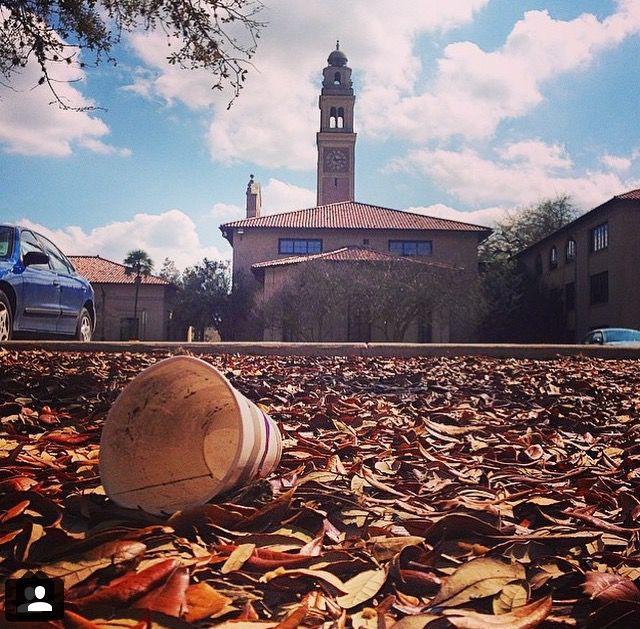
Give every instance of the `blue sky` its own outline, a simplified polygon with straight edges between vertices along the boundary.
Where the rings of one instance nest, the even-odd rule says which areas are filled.
[[[107,109],[88,113],[57,112],[43,89],[29,90],[34,76],[28,71],[15,82],[19,92],[0,91],[0,218],[36,224],[55,238],[68,253],[96,253],[117,259],[134,246],[148,248],[158,265],[167,254],[183,266],[205,255],[229,257],[229,249],[218,229],[219,223],[243,216],[244,188],[251,172],[262,182],[266,212],[313,205],[315,196],[315,133],[318,123],[317,96],[323,67],[337,37],[350,60],[357,92],[356,127],[358,131],[356,193],[358,200],[488,224],[504,211],[554,194],[569,193],[584,210],[624,190],[640,186],[639,85],[640,0],[522,1],[504,0],[396,1],[392,13],[382,0],[307,0],[273,0],[262,13],[267,24],[246,89],[228,112],[225,97],[210,91],[210,76],[167,67],[165,41],[157,34],[138,33],[126,38],[115,52],[119,65],[88,69],[83,81],[65,87],[71,100],[81,105],[90,101]]]

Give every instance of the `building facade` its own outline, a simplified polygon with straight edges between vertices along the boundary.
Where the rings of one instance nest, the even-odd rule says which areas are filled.
[[[103,341],[124,341],[135,337],[136,328],[134,315],[135,283],[134,275],[127,274],[127,266],[96,256],[68,256],[76,270],[90,281],[95,291],[96,325],[93,339]],[[175,287],[164,279],[154,275],[142,278],[138,296],[138,317],[139,341],[157,341],[172,340],[171,319]]]
[[[260,187],[252,175],[247,188],[246,217],[220,226],[223,235],[233,247],[233,278],[234,290],[241,285],[256,292],[264,299],[295,270],[320,258],[340,264],[349,264],[355,262],[382,263],[390,257],[418,260],[441,270],[446,267],[465,274],[471,287],[478,275],[478,245],[492,231],[486,227],[383,207],[354,200],[355,170],[354,94],[347,57],[338,45],[328,58],[328,66],[324,68],[320,98],[320,129],[317,135],[318,162],[317,169],[317,207],[262,216]],[[469,325],[452,326],[446,312],[431,314],[429,339],[442,342],[475,340]],[[337,325],[327,328],[323,340],[352,340],[346,331],[345,316],[339,315]],[[279,329],[247,329],[245,338],[282,340],[288,335]],[[405,341],[419,341],[424,337],[415,326]],[[349,251],[333,258],[325,255],[341,250]],[[376,259],[364,254],[362,250],[378,252]],[[358,340],[382,340],[372,337]]]
[[[603,327],[640,328],[640,286],[637,273],[640,268],[640,190],[634,190],[614,197],[519,254],[519,258],[529,276],[552,296],[552,302],[557,302],[563,321],[562,341],[579,343],[591,329]]]

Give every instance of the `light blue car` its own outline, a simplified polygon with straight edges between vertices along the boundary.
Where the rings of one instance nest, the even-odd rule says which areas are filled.
[[[0,225],[0,342],[19,336],[35,335],[50,337],[64,336],[87,342],[91,340],[96,323],[93,288],[87,279],[77,274],[72,264],[51,241],[30,229],[7,225]]]
[[[640,347],[640,330],[624,328],[599,328],[591,331],[583,340],[583,344],[608,345],[612,346],[635,347]]]

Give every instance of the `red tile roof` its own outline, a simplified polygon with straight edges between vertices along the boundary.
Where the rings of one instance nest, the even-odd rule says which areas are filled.
[[[223,231],[227,228],[306,228],[349,229],[390,229],[413,230],[445,230],[483,232],[490,233],[490,228],[448,219],[439,218],[352,201],[324,205],[310,208],[234,221],[220,225]]]
[[[135,275],[126,273],[127,268],[125,265],[102,258],[99,256],[68,256],[78,273],[88,279],[91,283],[118,284],[134,284]],[[142,285],[169,285],[171,283],[155,275],[151,275],[142,278]]]
[[[638,200],[640,200],[640,189],[635,189],[619,195],[617,195],[613,198],[621,199]]]
[[[338,261],[347,261],[351,262],[356,261],[384,261],[384,262],[401,260],[441,268],[455,270],[460,268],[451,265],[421,258],[405,257],[395,255],[361,246],[346,246],[341,248],[323,253],[294,256],[284,258],[280,258],[262,262],[252,265],[252,269],[257,270],[267,268],[301,263],[315,260]]]

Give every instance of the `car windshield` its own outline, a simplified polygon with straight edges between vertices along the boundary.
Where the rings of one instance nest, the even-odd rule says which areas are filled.
[[[14,234],[12,227],[4,226],[0,226],[0,259],[7,259],[11,255],[12,251],[13,242]]]
[[[640,331],[632,330],[618,329],[620,330],[610,330],[606,331],[606,338],[607,342],[640,342]]]

